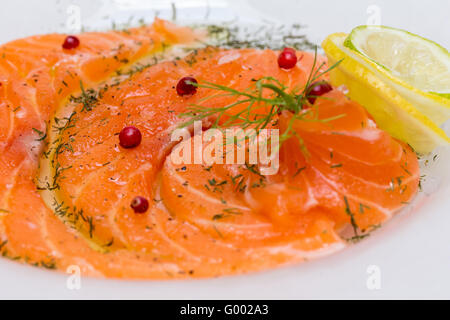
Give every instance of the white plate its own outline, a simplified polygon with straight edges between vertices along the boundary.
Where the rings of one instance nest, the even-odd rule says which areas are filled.
[[[123,281],[82,278],[80,290],[69,290],[66,284],[68,276],[14,263],[0,258],[0,298],[77,298],[196,299],[260,299],[346,298],[450,298],[450,189],[450,148],[437,151],[439,156],[422,170],[425,175],[424,189],[413,206],[400,214],[375,234],[358,244],[330,257],[287,268],[249,275],[208,280],[182,281]],[[19,37],[38,33],[57,32],[74,32],[77,28],[76,21],[68,19],[80,13],[83,25],[94,28],[109,28],[112,21],[125,22],[133,15],[135,21],[142,17],[149,23],[156,14],[163,18],[172,18],[171,2],[176,2],[178,20],[185,22],[214,22],[235,20],[259,23],[266,21],[305,24],[309,26],[306,32],[312,40],[318,43],[329,33],[350,30],[357,25],[376,22],[409,30],[434,40],[449,48],[450,44],[448,15],[450,4],[448,0],[420,1],[416,0],[380,1],[348,1],[242,0],[237,1],[215,0],[183,0],[179,1],[149,0],[81,0],[75,1],[57,0],[35,1],[16,0],[3,3],[0,15],[0,44]],[[378,275],[380,280],[380,289],[372,282]]]

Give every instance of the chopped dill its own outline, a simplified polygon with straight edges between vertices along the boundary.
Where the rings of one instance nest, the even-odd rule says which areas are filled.
[[[256,164],[253,164],[251,165],[247,163],[245,163],[245,165],[246,169],[254,174],[255,174],[259,176],[264,179],[265,179],[265,176],[261,175],[261,173],[260,173]]]
[[[8,240],[4,240],[4,241],[0,243],[0,251],[5,247],[8,242]]]
[[[344,195],[345,210],[346,214],[350,217],[350,221],[354,232],[355,237],[359,236],[358,235],[358,230],[359,228],[356,222],[354,215],[351,210],[350,207],[348,200],[349,199],[345,196]]]
[[[364,234],[358,235],[356,235],[350,238],[346,239],[349,242],[356,243],[370,236],[372,232],[373,232],[378,229],[381,228],[381,224],[375,224],[377,225],[373,225],[369,226],[368,230],[360,230],[365,233]]]
[[[37,139],[34,140],[36,141],[42,141],[46,139],[47,135],[47,133],[45,132],[43,132],[35,128],[32,128],[32,130],[36,132],[39,136],[39,138]]]
[[[99,95],[100,94],[93,89],[91,89],[85,90],[84,86],[82,81],[80,79],[80,83],[81,95],[77,97],[73,97],[73,96],[70,98],[71,102],[77,103],[81,103],[83,106],[81,111],[90,111],[94,108],[98,101]]]
[[[213,222],[215,220],[220,220],[235,215],[242,215],[242,212],[235,208],[226,208],[222,210],[222,213],[214,215],[212,218]]]
[[[304,170],[306,169],[306,166],[300,168],[299,167],[295,173],[294,173],[293,177],[295,177],[299,174]]]
[[[213,225],[214,230],[216,231],[220,238],[224,238],[222,234],[218,229],[216,226],[217,225]]]
[[[316,45],[307,39],[307,37],[303,32],[303,26],[298,24],[288,25],[277,25],[270,23],[266,23],[262,25],[254,26],[249,25],[244,27],[231,23],[219,25],[203,25],[199,26],[206,29],[211,40],[207,45],[211,45],[229,49],[236,48],[253,48],[279,50],[285,47],[291,47],[297,50],[310,50],[314,49]]]
[[[241,176],[242,178],[242,174],[238,174],[235,176],[230,176],[231,180],[233,184],[236,184],[237,178],[238,180]]]
[[[370,210],[370,207],[361,203],[359,205],[359,212],[362,214],[364,214],[365,210],[366,209]]]
[[[225,180],[219,182],[214,178],[210,179],[208,179],[208,184],[212,187],[212,191],[212,192],[216,192],[216,191],[220,193],[223,192],[223,188],[226,183],[227,185],[227,181]],[[206,188],[210,191],[211,191],[210,187]]]
[[[47,262],[43,261],[39,262],[33,265],[44,268],[53,270],[56,269],[56,262],[53,260],[51,260]]]
[[[104,247],[111,247],[112,246],[114,242],[114,238],[112,238],[109,242],[104,245]]]

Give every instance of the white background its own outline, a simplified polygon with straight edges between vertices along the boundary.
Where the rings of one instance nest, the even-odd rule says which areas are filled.
[[[16,264],[0,258],[0,298],[120,298],[155,299],[270,298],[274,299],[301,298],[450,298],[450,149],[439,152],[438,161],[426,169],[428,177],[424,187],[426,192],[413,210],[404,212],[374,235],[361,243],[331,257],[297,266],[257,274],[208,280],[173,282],[157,282],[151,281],[135,282],[89,279],[82,279],[81,291],[69,291],[66,286],[67,276]],[[319,44],[328,33],[343,31],[348,33],[355,25],[366,24],[370,16],[367,12],[368,6],[375,5],[380,9],[381,24],[403,28],[434,40],[449,48],[450,44],[450,0],[414,1],[410,0],[382,1],[351,0],[332,1],[244,0],[236,1],[214,0],[177,0],[178,18],[187,21],[196,21],[208,15],[208,21],[231,20],[237,17],[246,20],[259,21],[263,19],[288,23],[294,22],[308,25],[308,35]],[[171,17],[170,1],[153,0],[119,0],[111,1],[89,0],[70,1],[62,0],[17,0],[2,2],[0,13],[0,44],[19,37],[38,33],[57,32],[69,32],[66,25],[67,16],[66,9],[71,4],[80,5],[83,24],[95,28],[106,28],[111,25],[111,20],[126,21],[132,14],[136,19],[144,17],[150,22],[157,10],[161,17]],[[369,276],[367,269],[372,265],[379,266],[381,273],[381,290],[368,290],[366,283]]]
[[[370,15],[367,11],[372,6],[379,6],[381,16],[381,24],[402,28],[436,41],[445,47],[450,48],[450,0],[342,0],[338,1],[328,0],[193,0],[16,0],[12,1],[2,1],[2,6],[0,10],[0,43],[37,33],[64,32],[67,18],[66,11],[69,4],[75,4],[81,6],[83,23],[89,25],[110,25],[106,16],[127,20],[131,14],[137,18],[146,17],[150,19],[154,14],[154,8],[163,16],[170,17],[170,3],[176,3],[177,8],[184,9],[195,19],[202,17],[202,11],[208,4],[211,8],[210,20],[233,18],[240,15],[257,20],[263,18],[274,21],[306,24],[313,39],[320,43],[326,35],[335,32],[348,32],[357,25],[366,24]],[[186,18],[179,12],[179,18]],[[121,10],[125,14],[119,14],[117,10]]]

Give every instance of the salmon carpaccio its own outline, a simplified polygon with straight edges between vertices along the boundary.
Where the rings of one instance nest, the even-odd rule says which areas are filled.
[[[175,90],[178,80],[187,76],[243,91],[261,77],[273,77],[289,88],[304,87],[313,66],[314,54],[298,51],[299,63],[291,70],[279,69],[277,62],[278,53],[270,50],[203,48],[178,57],[176,47],[190,47],[203,35],[190,29],[178,27],[162,20],[157,20],[150,26],[125,31],[80,34],[81,47],[70,51],[61,49],[64,35],[37,36],[11,42],[0,47],[0,249],[3,256],[35,265],[65,271],[69,266],[78,265],[84,275],[119,278],[162,279],[221,276],[261,270],[302,261],[336,252],[387,220],[416,194],[419,181],[419,168],[416,155],[411,148],[379,129],[363,107],[351,101],[340,90],[334,90],[315,102],[318,119],[335,119],[327,122],[294,120],[292,127],[303,143],[294,137],[287,140],[280,149],[280,169],[276,175],[264,176],[247,164],[173,164],[169,156],[178,148],[170,139],[172,131],[184,120],[179,117],[191,105],[208,103],[208,107],[220,107],[233,102],[234,97],[220,96],[204,101],[218,92],[200,87],[195,95],[180,97]],[[118,133],[126,126],[136,126],[144,137],[138,147],[128,150],[119,146]],[[130,207],[131,200],[138,195],[149,199],[150,206],[146,214],[136,214]],[[283,111],[272,127],[282,131],[290,125],[292,114]],[[165,59],[156,61],[155,55],[170,51]]]

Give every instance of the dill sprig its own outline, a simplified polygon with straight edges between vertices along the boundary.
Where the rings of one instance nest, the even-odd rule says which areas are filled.
[[[317,64],[317,48],[316,46],[311,71],[304,86],[291,90],[278,80],[272,77],[264,77],[257,80],[248,88],[241,91],[230,87],[205,81],[191,84],[201,88],[217,91],[217,93],[202,99],[199,103],[204,103],[214,98],[221,97],[231,97],[235,98],[233,102],[222,107],[212,107],[193,103],[186,112],[180,114],[179,117],[188,118],[188,120],[180,124],[180,128],[190,127],[195,121],[214,120],[211,127],[221,129],[232,127],[239,127],[243,129],[252,128],[257,131],[266,128],[270,125],[275,125],[278,115],[285,111],[293,113],[285,131],[280,136],[280,145],[291,137],[296,136],[305,152],[304,144],[301,138],[292,127],[296,120],[323,122],[328,122],[346,116],[343,114],[324,119],[319,119],[315,108],[307,99],[312,98],[322,98],[307,94],[313,83],[338,66],[342,59],[325,70],[321,70],[325,63]],[[238,106],[243,108],[236,112]]]

